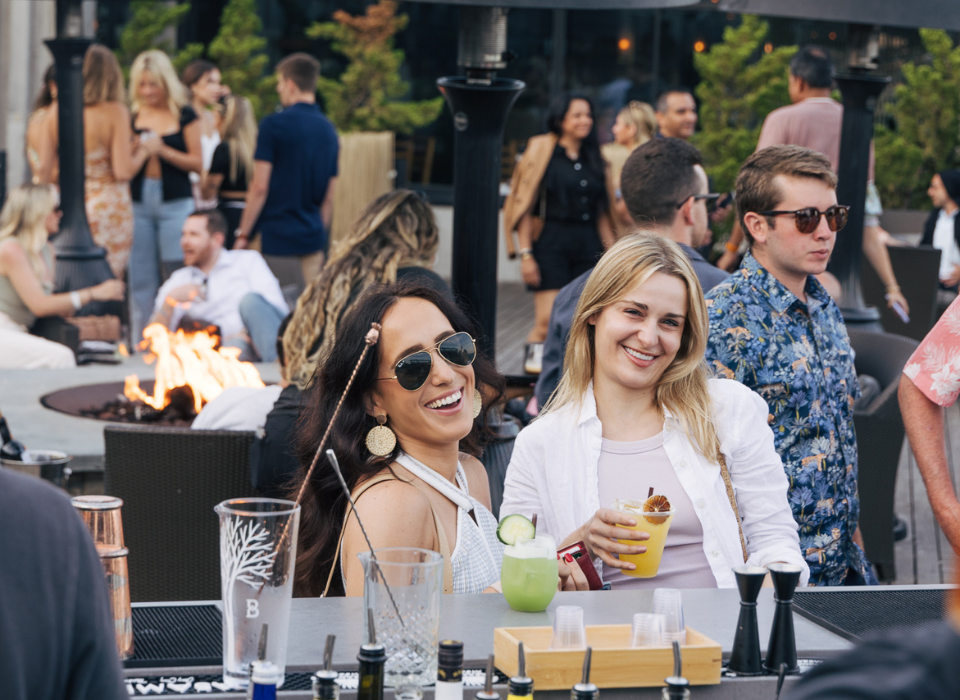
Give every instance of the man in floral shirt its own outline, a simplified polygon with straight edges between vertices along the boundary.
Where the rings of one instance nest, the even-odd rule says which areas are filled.
[[[960,555],[960,507],[949,472],[944,439],[944,407],[952,406],[960,393],[960,297],[950,306],[913,354],[904,368],[899,388],[899,400],[905,427],[937,521],[955,551]]]
[[[810,585],[853,585],[877,582],[856,538],[859,510],[857,483],[857,451],[852,409],[859,390],[849,341],[839,309],[814,276],[825,270],[839,230],[846,222],[848,208],[836,205],[836,177],[826,156],[799,146],[780,145],[758,151],[746,161],[735,184],[738,215],[751,247],[738,271],[707,294],[711,325],[706,360],[716,375],[736,379],[762,395],[770,409],[769,420],[790,486],[788,495],[799,530],[801,549],[811,569]]]

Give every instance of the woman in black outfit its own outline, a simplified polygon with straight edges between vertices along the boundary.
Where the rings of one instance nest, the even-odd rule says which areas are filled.
[[[245,197],[252,172],[257,136],[257,126],[251,102],[246,97],[231,95],[224,99],[225,108],[220,130],[222,139],[214,151],[209,169],[201,179],[201,197],[206,200],[219,199],[218,207],[228,219],[228,229],[225,244],[226,249],[232,249],[245,205]]]
[[[509,227],[516,225],[523,280],[534,294],[535,320],[529,335],[524,367],[529,373],[539,372],[553,301],[561,288],[594,266],[605,248],[612,244],[614,239],[609,218],[605,165],[600,152],[592,105],[587,97],[568,94],[553,105],[548,120],[549,133],[531,139],[515,174],[510,196],[504,208]],[[539,225],[543,229],[536,235]]]

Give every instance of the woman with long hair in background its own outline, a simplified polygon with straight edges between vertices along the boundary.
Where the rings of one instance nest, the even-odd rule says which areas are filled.
[[[221,142],[222,101],[226,92],[221,80],[221,74],[216,64],[204,59],[196,59],[188,64],[181,73],[182,82],[190,94],[192,107],[197,115],[200,134],[202,161],[202,169],[200,173],[190,173],[196,209],[214,208],[217,203],[215,198],[204,197],[201,190],[201,176],[209,170],[215,149]]]
[[[32,173],[32,180],[35,184],[40,182],[40,152],[44,138],[45,130],[43,125],[51,105],[56,103],[58,91],[56,80],[55,64],[51,64],[44,73],[42,86],[34,102],[32,110],[28,118],[25,145],[27,161]]]
[[[132,133],[120,66],[113,52],[104,46],[95,43],[87,51],[83,66],[84,93],[85,206],[88,221],[95,244],[106,249],[108,263],[116,279],[123,279],[133,243],[134,223],[129,181],[133,175],[135,164],[132,148]],[[46,122],[40,174],[42,182],[56,182],[54,174],[58,160],[58,106],[54,105]]]
[[[98,285],[69,293],[53,294],[55,274],[55,254],[48,238],[58,232],[61,215],[56,191],[51,185],[29,184],[12,190],[0,214],[0,368],[59,368],[76,366],[73,352],[66,346],[30,334],[29,329],[38,317],[70,316],[92,301],[122,300],[125,286],[119,280],[108,280]]]
[[[512,258],[518,252],[521,259],[521,275],[529,290],[534,292],[534,322],[527,339],[523,368],[529,373],[538,374],[542,366],[542,352],[554,299],[561,288],[594,266],[605,248],[614,242],[608,210],[606,167],[600,151],[592,103],[584,95],[567,94],[552,105],[548,119],[548,133],[531,138],[521,160],[514,170],[510,193],[503,206],[508,255]],[[514,251],[513,231],[519,239],[519,249]]]
[[[143,328],[150,317],[161,281],[182,264],[183,256],[180,243],[182,225],[194,208],[191,183],[188,174],[202,171],[200,127],[195,113],[167,55],[160,50],[147,50],[136,57],[131,70],[130,87],[134,132],[140,136],[134,156],[137,173],[131,181],[131,193],[134,204],[135,232],[130,264],[132,341],[135,347],[141,337]]]
[[[624,231],[632,229],[635,225],[624,204],[620,191],[620,176],[627,158],[635,149],[653,138],[657,129],[655,111],[651,105],[638,101],[630,101],[617,115],[612,130],[614,142],[602,145],[601,151],[604,159],[609,166],[608,195],[611,206],[611,217],[616,228]]]
[[[207,201],[218,201],[218,207],[227,218],[228,228],[225,244],[226,249],[233,249],[235,232],[239,226],[245,206],[245,197],[253,172],[257,133],[257,125],[251,102],[245,96],[229,95],[224,98],[224,116],[220,125],[221,141],[213,152],[211,161],[201,180],[200,197]]]

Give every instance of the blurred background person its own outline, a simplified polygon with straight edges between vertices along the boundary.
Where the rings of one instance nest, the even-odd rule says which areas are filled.
[[[202,58],[189,63],[181,73],[182,83],[190,93],[192,107],[197,115],[197,120],[200,130],[202,165],[201,173],[190,172],[196,209],[213,208],[217,206],[216,197],[210,198],[203,196],[201,188],[201,175],[209,170],[215,149],[221,141],[220,125],[222,120],[222,99],[227,92],[221,82],[221,73],[215,64]]]
[[[26,144],[25,148],[28,162],[34,183],[39,183],[40,157],[40,151],[44,133],[43,124],[49,108],[57,100],[57,89],[55,69],[55,64],[51,64],[44,73],[42,86],[33,104],[33,110],[28,118],[26,134]]]
[[[94,242],[105,249],[108,263],[116,279],[123,279],[133,243],[134,224],[129,182],[134,173],[130,113],[127,107],[122,73],[115,54],[104,46],[95,44],[87,50],[83,67],[84,94],[85,202],[86,214]],[[42,146],[40,180],[48,183],[57,181],[59,107],[54,103],[45,122],[45,136]]]
[[[525,348],[524,371],[533,374],[539,373],[542,365],[543,344],[546,337],[553,301],[561,288],[594,266],[605,248],[614,241],[608,210],[606,170],[600,151],[592,103],[584,96],[569,94],[560,98],[551,108],[547,124],[549,133],[533,137],[514,171],[510,193],[503,206],[508,255],[515,257],[513,231],[518,237],[522,277],[529,290],[534,292],[535,318]]]
[[[186,91],[178,79],[168,56],[160,50],[150,50],[140,54],[133,63],[130,79],[134,131],[140,136],[134,155],[136,175],[131,182],[135,221],[134,240],[130,264],[131,298],[131,337],[134,348],[142,336],[142,330],[152,311],[155,297],[161,282],[184,261],[179,239],[183,223],[195,207],[188,173],[202,170],[200,128],[195,111],[188,103]]]
[[[207,201],[218,201],[217,206],[228,220],[228,228],[225,248],[232,249],[245,206],[245,198],[254,167],[254,155],[257,137],[257,126],[251,102],[245,96],[229,95],[224,98],[224,115],[220,127],[222,141],[214,149],[211,161],[201,180],[201,197]]]
[[[74,354],[67,346],[32,335],[28,331],[38,317],[71,316],[90,301],[123,300],[124,284],[117,280],[108,280],[96,286],[67,293],[53,294],[55,274],[55,254],[48,238],[58,232],[61,215],[56,190],[50,185],[30,184],[15,189],[9,194],[6,204],[0,212],[0,368],[59,368],[75,366]]]
[[[960,206],[960,170],[948,170],[933,175],[927,193],[935,207],[925,222],[920,245],[933,246],[941,251],[941,260],[939,274],[939,285],[944,290],[955,292],[960,281],[960,221],[957,216]]]
[[[618,233],[631,229],[634,225],[633,220],[622,201],[620,190],[620,176],[627,157],[639,146],[652,139],[657,130],[656,114],[649,104],[638,101],[630,101],[617,115],[612,130],[614,142],[602,145],[601,154],[609,167],[608,188],[608,197],[611,204],[611,216],[612,224]]]
[[[694,134],[698,120],[697,107],[695,99],[691,91],[684,87],[672,87],[661,93],[656,102],[656,117],[659,135],[665,137],[679,138],[685,140],[690,139]]]
[[[337,246],[322,273],[301,295],[282,340],[282,369],[284,380],[288,382],[267,417],[263,436],[255,443],[253,460],[254,482],[262,495],[281,496],[299,467],[294,446],[294,427],[300,415],[302,393],[313,379],[318,365],[329,355],[343,318],[369,287],[401,281],[410,281],[427,286],[453,300],[447,284],[431,270],[438,246],[438,231],[431,207],[421,196],[409,190],[397,190],[381,196],[367,207],[355,223],[350,235]]]

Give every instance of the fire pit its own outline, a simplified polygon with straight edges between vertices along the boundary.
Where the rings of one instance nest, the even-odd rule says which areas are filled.
[[[117,422],[154,423],[182,427],[189,426],[205,404],[217,397],[224,389],[235,386],[260,387],[264,384],[257,369],[250,363],[238,361],[239,349],[219,346],[219,337],[204,330],[189,333],[182,330],[171,333],[158,323],[145,328],[144,335],[150,354],[145,357],[147,364],[156,364],[156,380],[140,382],[136,375],[127,376],[123,383],[116,382],[73,387],[53,392],[41,397],[41,403],[48,408],[72,415]]]

